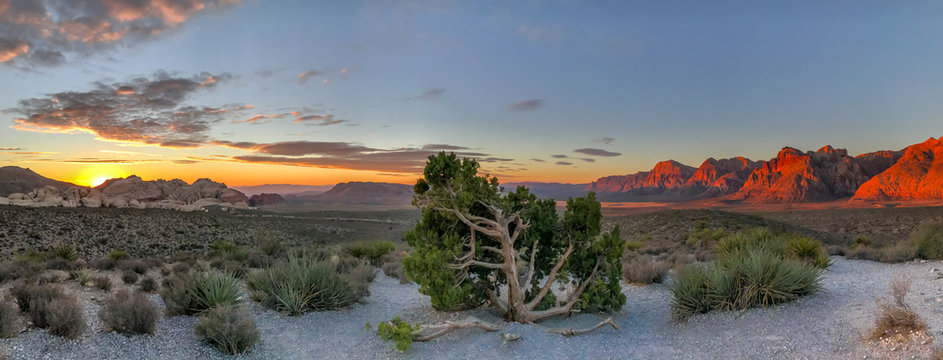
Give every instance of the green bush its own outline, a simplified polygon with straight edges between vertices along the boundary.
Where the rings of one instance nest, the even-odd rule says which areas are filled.
[[[50,334],[63,337],[70,339],[77,339],[85,332],[87,325],[82,308],[74,294],[59,297],[49,302],[46,307],[46,317],[48,328]]]
[[[48,252],[48,257],[62,259],[68,261],[74,261],[78,259],[78,254],[76,250],[72,247],[67,245],[62,245],[64,246],[59,246],[52,249]]]
[[[831,265],[831,261],[827,256],[820,242],[811,238],[803,236],[795,236],[788,239],[785,245],[785,249],[790,257],[823,269],[827,268]]]
[[[127,251],[123,250],[112,250],[108,255],[108,259],[115,261],[124,260],[130,259],[130,255]]]
[[[910,240],[916,247],[916,254],[918,258],[929,260],[939,260],[943,259],[943,223],[929,223],[922,226],[912,234]]]
[[[397,316],[390,321],[379,323],[377,329],[380,336],[384,341],[388,341],[392,340],[394,343],[394,348],[399,351],[406,351],[413,342],[413,332],[420,330],[419,324],[413,325],[409,323],[401,320],[399,316]]]
[[[132,293],[126,289],[122,289],[106,300],[100,311],[99,316],[105,325],[110,329],[118,333],[133,334],[152,334],[155,329],[156,323],[160,315],[160,310],[154,303],[150,301],[145,293],[138,292]]]
[[[247,254],[245,250],[240,246],[232,242],[219,240],[210,245],[214,255],[224,260],[237,261],[245,261]]]
[[[766,229],[756,229],[724,237],[718,244],[718,258],[712,265],[687,267],[678,273],[670,290],[673,296],[672,314],[681,321],[692,315],[714,311],[740,310],[757,307],[766,307],[788,302],[815,292],[820,289],[821,268],[827,266],[808,258],[819,259],[823,255],[819,246],[808,245],[808,240],[794,240],[802,238],[773,233]]]
[[[225,354],[242,354],[249,350],[259,339],[259,334],[255,323],[244,308],[232,306],[223,306],[213,308],[201,315],[195,330],[196,334]]]
[[[160,293],[165,302],[168,315],[190,315],[197,314],[218,306],[239,304],[243,301],[239,291],[239,280],[230,274],[212,271],[210,272],[190,272],[168,279],[167,283]]]
[[[279,262],[268,268],[248,276],[247,280],[249,287],[253,292],[253,297],[264,306],[291,315],[296,315],[311,311],[330,310],[344,307],[353,303],[359,299],[358,289],[353,282],[337,273],[330,265],[306,258],[291,256],[287,260]]]
[[[86,268],[83,268],[70,272],[70,279],[76,280],[77,283],[82,286],[87,286],[91,284],[92,277],[94,276],[94,272],[90,269]]]
[[[382,257],[394,251],[396,245],[389,241],[375,241],[373,242],[356,242],[348,245],[346,249],[347,253],[356,258],[369,260],[373,266],[378,266],[382,265]]]
[[[860,246],[869,246],[873,243],[870,237],[866,235],[862,234],[857,234],[859,235],[856,235],[851,246],[852,249],[856,248]]]
[[[16,336],[16,335],[20,329],[19,312],[15,304],[7,299],[3,299],[0,303],[0,337],[9,338]]]

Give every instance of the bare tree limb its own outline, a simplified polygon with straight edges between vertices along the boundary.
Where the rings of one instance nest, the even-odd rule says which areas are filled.
[[[502,255],[504,254],[502,250],[494,247],[488,246],[481,246],[480,248],[487,251],[490,251],[497,254]]]
[[[597,262],[592,272],[580,285],[574,292],[569,295],[567,302],[563,305],[541,311],[531,311],[524,316],[528,323],[552,316],[568,314],[572,311],[572,309],[579,300],[587,285],[593,280],[597,273],[599,266],[599,262]]]
[[[535,272],[535,267],[536,255],[538,247],[539,239],[535,239],[532,247],[527,277],[526,276],[526,281],[521,286],[530,286],[534,276]]]
[[[618,325],[613,322],[612,317],[609,317],[597,324],[592,327],[583,329],[563,328],[546,328],[547,331],[565,336],[566,337],[585,334],[591,332],[607,325],[611,325],[614,329],[619,330]]]
[[[507,313],[508,309],[508,305],[503,301],[490,289],[486,289],[486,293],[491,301],[498,309],[499,313],[503,316]]]
[[[554,266],[549,274],[545,283],[535,298],[525,305],[526,310],[533,310],[543,299],[555,281],[558,272],[574,249],[574,245],[571,241],[566,251],[556,265]]]
[[[413,340],[418,341],[428,341],[445,335],[456,330],[466,328],[473,328],[477,327],[489,332],[497,331],[503,328],[495,324],[489,323],[473,317],[470,317],[465,320],[460,322],[456,322],[448,321],[443,324],[433,325],[421,325],[420,330],[413,332]]]

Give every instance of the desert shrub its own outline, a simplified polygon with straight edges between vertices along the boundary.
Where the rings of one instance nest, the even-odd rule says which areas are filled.
[[[286,254],[287,248],[283,242],[270,232],[260,234],[257,247],[261,252],[261,253],[271,257],[278,257]]]
[[[54,259],[61,259],[67,261],[76,261],[79,257],[78,253],[72,246],[64,245],[62,246],[54,247],[48,251],[48,257]]]
[[[399,316],[395,316],[392,320],[378,324],[377,330],[381,338],[385,341],[394,341],[394,348],[399,351],[406,351],[413,342],[413,333],[421,329],[419,324],[413,325],[405,321],[401,320]]]
[[[213,252],[213,254],[225,260],[240,261],[244,261],[246,258],[246,252],[242,248],[242,247],[232,242],[228,241],[219,240],[210,245]]]
[[[879,313],[875,323],[875,327],[870,334],[871,340],[879,340],[891,337],[906,337],[913,333],[927,330],[927,325],[910,307],[906,300],[906,296],[910,288],[911,282],[905,278],[898,276],[891,281],[890,288],[890,298],[878,299]]]
[[[255,322],[244,308],[232,306],[213,307],[200,316],[199,321],[195,329],[196,334],[225,354],[241,354],[247,352],[259,339],[259,334]]]
[[[722,238],[726,235],[724,229],[699,228],[693,231],[688,237],[686,241],[688,245],[696,246],[701,245],[707,245],[712,243]]]
[[[773,233],[765,229],[755,229],[725,237],[718,242],[718,258],[711,266],[692,266],[680,271],[674,280],[671,290],[673,296],[672,313],[677,319],[683,320],[692,315],[712,311],[725,311],[777,305],[814,293],[820,288],[821,267],[802,256],[813,252],[797,252],[796,247],[806,250],[812,246],[789,246],[790,238]]]
[[[45,268],[51,270],[70,270],[70,261],[60,258],[54,258],[49,260],[45,264]]]
[[[28,314],[30,319],[35,326],[42,328],[48,327],[47,314],[47,309],[50,302],[65,295],[61,287],[50,284],[40,285],[33,283],[20,282],[11,286],[10,291],[14,299],[20,310]]]
[[[624,259],[622,263],[623,269],[623,276],[629,283],[646,285],[644,284],[661,283],[665,279],[671,267],[670,263],[666,261],[654,261],[652,257],[647,255],[638,255],[629,259]]]
[[[310,311],[330,310],[344,307],[353,303],[359,299],[359,292],[356,286],[351,280],[340,275],[328,264],[301,257],[292,256],[287,259],[257,273],[249,275],[247,280],[249,287],[253,292],[253,297],[264,306],[291,315],[297,315]]]
[[[210,267],[233,275],[238,278],[243,278],[248,270],[243,263],[231,260],[225,260],[217,259],[210,262]]]
[[[3,299],[0,303],[0,337],[7,338],[14,337],[20,329],[19,312],[16,305],[8,299]]]
[[[184,262],[178,262],[173,265],[171,269],[173,273],[177,273],[177,274],[189,272],[191,268],[191,264]]]
[[[117,266],[117,261],[109,258],[100,258],[91,261],[89,265],[93,268],[97,270],[106,271],[112,270]]]
[[[824,252],[822,244],[818,241],[809,237],[803,236],[795,236],[788,239],[785,244],[785,251],[790,257],[823,269],[831,266],[831,261]]]
[[[855,237],[851,246],[852,249],[856,248],[860,246],[869,246],[873,243],[870,237],[866,235],[862,234],[857,234]]]
[[[216,271],[204,272],[191,271],[168,280],[166,284],[160,293],[165,302],[168,315],[190,315],[197,314],[217,306],[238,304],[242,302],[242,298],[239,292],[239,280],[230,274]]]
[[[140,289],[145,292],[151,292],[155,291],[158,287],[158,285],[155,279],[151,277],[145,277],[140,281],[139,286],[140,284]]]
[[[881,249],[880,257],[876,260],[887,263],[895,263],[913,260],[918,257],[918,249],[913,242],[902,241],[897,243],[892,247]]]
[[[138,274],[134,272],[128,271],[127,271],[122,274],[122,280],[125,284],[130,285],[136,284],[138,281]]]
[[[81,268],[70,272],[70,279],[76,280],[78,284],[83,286],[87,286],[91,284],[91,280],[94,274],[93,270],[86,268]]]
[[[142,275],[146,274],[150,267],[148,263],[144,261],[140,260],[122,260],[117,263],[116,267],[122,270],[129,271]]]
[[[108,276],[104,275],[99,275],[92,277],[91,281],[94,287],[96,287],[101,290],[106,291],[110,291],[112,287],[112,281]]]
[[[70,295],[61,296],[50,301],[45,309],[48,328],[50,334],[71,339],[75,339],[79,337],[84,333],[87,326],[83,311],[81,306],[75,295],[69,294]]]
[[[15,280],[35,275],[39,270],[35,264],[24,260],[15,260],[6,262],[0,263],[0,282],[4,281]]]
[[[401,284],[405,284],[410,283],[410,280],[406,277],[403,266],[401,262],[388,262],[383,265],[382,270],[386,276],[395,278],[399,280]]]
[[[69,278],[69,274],[67,272],[60,270],[47,270],[39,275],[36,279],[39,284],[54,283],[58,283],[65,280]]]
[[[383,256],[392,252],[395,250],[395,244],[389,241],[374,241],[372,242],[356,242],[348,245],[346,249],[347,253],[352,256],[357,258],[369,260],[373,266],[381,266],[381,260]]]
[[[99,316],[107,328],[119,333],[134,334],[152,334],[155,329],[156,323],[160,315],[160,309],[151,301],[150,301],[145,293],[139,292],[132,293],[126,289],[121,289],[105,301],[99,313]]]
[[[127,251],[123,250],[113,250],[111,251],[110,251],[107,257],[111,260],[117,261],[130,259],[130,255]]]
[[[922,226],[911,235],[910,240],[916,247],[916,254],[919,258],[929,260],[939,260],[943,259],[943,223],[929,223]]]

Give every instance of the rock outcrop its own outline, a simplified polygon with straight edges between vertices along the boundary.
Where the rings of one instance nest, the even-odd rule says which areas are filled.
[[[64,190],[52,185],[41,186],[26,192],[17,192],[1,198],[0,205],[81,207],[158,208],[191,211],[213,205],[236,208],[247,208],[249,199],[239,191],[227,188],[225,184],[214,182],[208,179],[200,179],[189,185],[180,179],[147,181],[135,176],[111,179],[95,188],[72,186]],[[28,177],[37,176],[43,179],[27,179],[31,182],[42,183],[56,182],[45,178],[26,169],[16,168],[21,170],[13,171],[6,170],[6,173],[18,173]]]
[[[900,159],[888,168],[861,185],[854,194],[854,199],[861,200],[908,200],[931,199],[943,199],[943,136],[939,139],[931,138],[924,142],[910,146],[904,149]]]
[[[25,194],[36,189],[51,186],[62,192],[77,185],[74,184],[58,181],[41,176],[28,168],[24,168],[13,166],[0,167],[0,197],[7,197],[12,194],[17,193],[21,193]]]
[[[692,197],[712,197],[730,194],[739,190],[747,180],[750,174],[765,162],[756,162],[744,157],[733,158],[717,160],[713,158],[706,159],[688,180],[682,190],[683,194]]]
[[[602,177],[588,186],[587,190],[603,193],[610,192],[629,192],[640,195],[661,194],[667,190],[681,188],[694,173],[696,169],[672,160],[658,162],[651,171],[637,173],[628,175]]]
[[[331,190],[321,194],[300,196],[287,195],[286,200],[291,203],[326,203],[337,204],[370,205],[407,206],[411,203],[414,194],[412,186],[403,184],[368,182],[348,182],[336,184]]]
[[[272,193],[262,193],[250,197],[248,202],[249,206],[255,207],[276,205],[285,203],[286,201],[281,195]]]
[[[826,201],[851,196],[860,185],[869,179],[865,172],[855,159],[847,155],[847,150],[825,146],[814,152],[810,151],[804,153],[794,148],[784,147],[777,156],[753,171],[741,189],[730,199],[760,202],[799,202]]]

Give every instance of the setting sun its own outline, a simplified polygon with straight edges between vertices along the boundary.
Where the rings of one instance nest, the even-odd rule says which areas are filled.
[[[106,164],[95,164],[97,165],[92,165],[82,170],[73,181],[73,183],[84,186],[95,187],[112,178],[122,178],[129,175],[125,169],[114,165]]]

